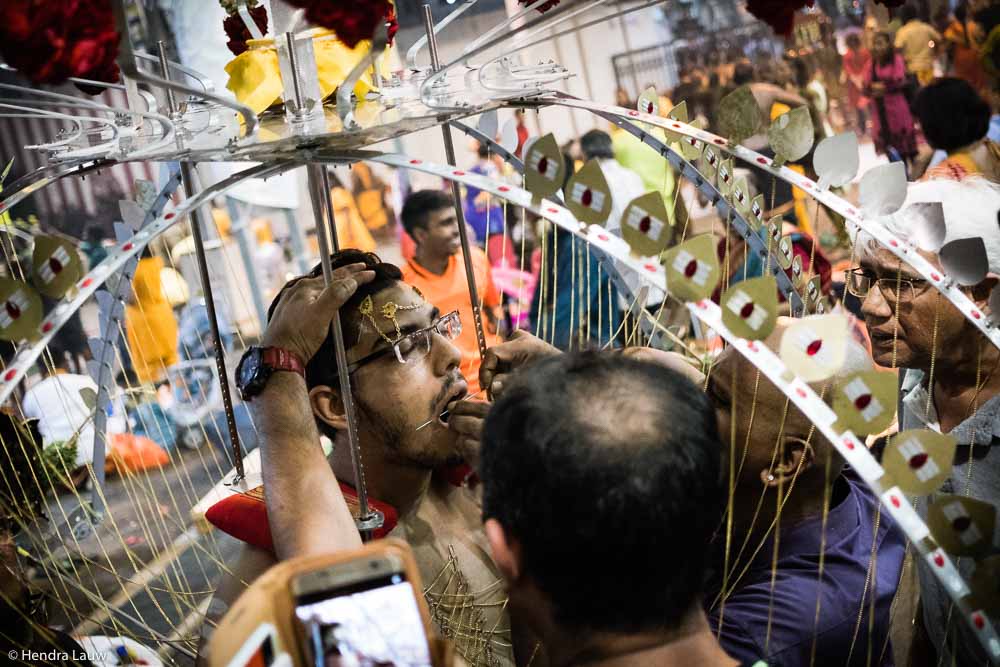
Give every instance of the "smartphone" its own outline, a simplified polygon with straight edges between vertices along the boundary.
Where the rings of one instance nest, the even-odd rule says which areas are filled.
[[[414,587],[408,579],[403,560],[393,553],[377,553],[296,576],[291,583],[296,618],[303,650],[311,665],[322,665],[328,667],[365,667],[372,666],[431,667],[431,660],[427,632],[417,601]]]

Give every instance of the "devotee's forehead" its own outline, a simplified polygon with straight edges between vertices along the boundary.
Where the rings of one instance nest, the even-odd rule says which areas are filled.
[[[362,352],[367,352],[377,347],[388,339],[394,341],[397,337],[397,325],[404,335],[412,330],[427,327],[432,323],[436,310],[415,288],[401,281],[394,285],[378,292],[370,297],[370,308],[362,301],[355,316],[359,329],[358,341],[355,347]],[[369,312],[370,316],[364,313]]]
[[[916,271],[908,264],[902,261],[889,250],[880,246],[869,251],[860,261],[861,266],[876,273],[881,277],[895,276],[898,272],[902,277],[919,277]],[[917,251],[931,262],[937,264],[936,258],[933,254],[922,251]]]

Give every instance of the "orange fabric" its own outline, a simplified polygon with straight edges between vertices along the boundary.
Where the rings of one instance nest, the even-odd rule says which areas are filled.
[[[470,394],[479,391],[478,374],[481,361],[479,355],[473,315],[464,268],[464,261],[460,253],[450,257],[445,272],[441,275],[435,275],[418,264],[415,259],[410,259],[402,268],[403,279],[422,293],[425,299],[439,309],[442,315],[458,309],[462,324],[462,333],[454,342],[462,352],[461,372],[468,382]],[[491,268],[485,253],[479,247],[471,247],[472,263],[476,284],[483,310],[489,309],[495,313],[501,302],[499,292],[494,283]],[[501,342],[484,313],[483,319],[487,348]]]
[[[105,465],[106,472],[117,471],[122,474],[126,472],[137,472],[161,467],[169,463],[169,458],[166,452],[153,441],[145,437],[125,433],[110,435],[108,453]]]
[[[245,493],[237,493],[217,502],[206,511],[205,518],[214,526],[225,533],[250,545],[273,553],[274,547],[268,519],[263,486],[258,486]],[[376,539],[384,537],[397,526],[398,518],[396,510],[388,504],[370,499],[370,506],[382,512],[385,519],[383,526],[373,532]],[[354,489],[342,483],[338,483],[349,509],[355,518],[359,515],[359,507]]]
[[[365,225],[361,215],[358,210],[354,196],[346,189],[334,186],[331,190],[331,200],[335,217],[339,244],[341,248],[353,248],[368,252],[374,252],[376,248],[376,243]]]

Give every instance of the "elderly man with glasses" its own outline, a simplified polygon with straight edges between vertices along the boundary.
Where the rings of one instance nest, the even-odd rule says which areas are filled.
[[[954,468],[938,492],[968,496],[998,506],[1000,499],[1000,352],[955,306],[893,254],[862,234],[854,247],[861,265],[848,274],[848,290],[862,300],[862,311],[871,339],[874,359],[879,365],[901,369],[900,429],[929,428],[954,436],[958,443]],[[977,306],[989,312],[990,296],[997,284],[1000,271],[1000,189],[984,180],[970,178],[962,181],[940,180],[911,184],[902,210],[881,220],[892,232],[906,241],[917,233],[906,207],[919,202],[942,202],[947,229],[945,242],[976,237],[983,239],[990,271],[979,283],[964,289]],[[940,660],[930,659],[927,664],[987,664],[987,659],[962,618],[952,607],[947,592],[929,572],[929,566],[922,559],[918,563],[923,626]],[[958,566],[967,581],[975,567],[972,558],[959,559]],[[917,510],[925,517],[931,496],[918,499]],[[917,251],[938,268],[942,266],[936,254]],[[914,651],[914,657],[929,655],[930,651]]]
[[[434,620],[470,664],[514,665],[514,648],[521,649],[521,638],[512,639],[503,586],[483,535],[480,502],[468,487],[453,486],[434,471],[462,459],[467,444],[478,450],[478,435],[488,404],[464,400],[462,415],[449,420],[450,409],[468,397],[467,384],[460,371],[461,353],[454,343],[462,327],[457,311],[441,315],[415,288],[403,282],[400,270],[370,253],[346,249],[331,256],[334,282],[326,289],[319,268],[286,284],[272,305],[261,347],[248,350],[237,371],[238,385],[249,402],[260,434],[263,478],[270,530],[277,557],[315,552],[321,545],[301,542],[300,535],[315,535],[316,509],[344,504],[339,487],[325,483],[322,468],[329,463],[338,481],[356,487],[332,334],[325,324],[339,308],[343,331],[365,481],[369,495],[397,511],[399,524],[388,535],[406,540],[414,551]],[[273,556],[247,546],[234,578],[248,583],[274,563]],[[219,602],[235,599],[244,587],[227,580],[217,595]],[[320,432],[333,442],[333,453],[325,459],[319,440]],[[526,639],[526,662],[536,643]],[[350,516],[344,516],[345,531],[351,533]],[[311,412],[303,411],[306,394]]]

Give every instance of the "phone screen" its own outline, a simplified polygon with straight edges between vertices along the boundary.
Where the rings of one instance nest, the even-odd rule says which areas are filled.
[[[394,572],[389,574],[327,590],[300,595],[296,599],[296,616],[305,629],[305,636],[312,655],[322,652],[324,666],[329,667],[409,666],[420,667],[431,665],[427,638],[413,589],[402,573]]]

